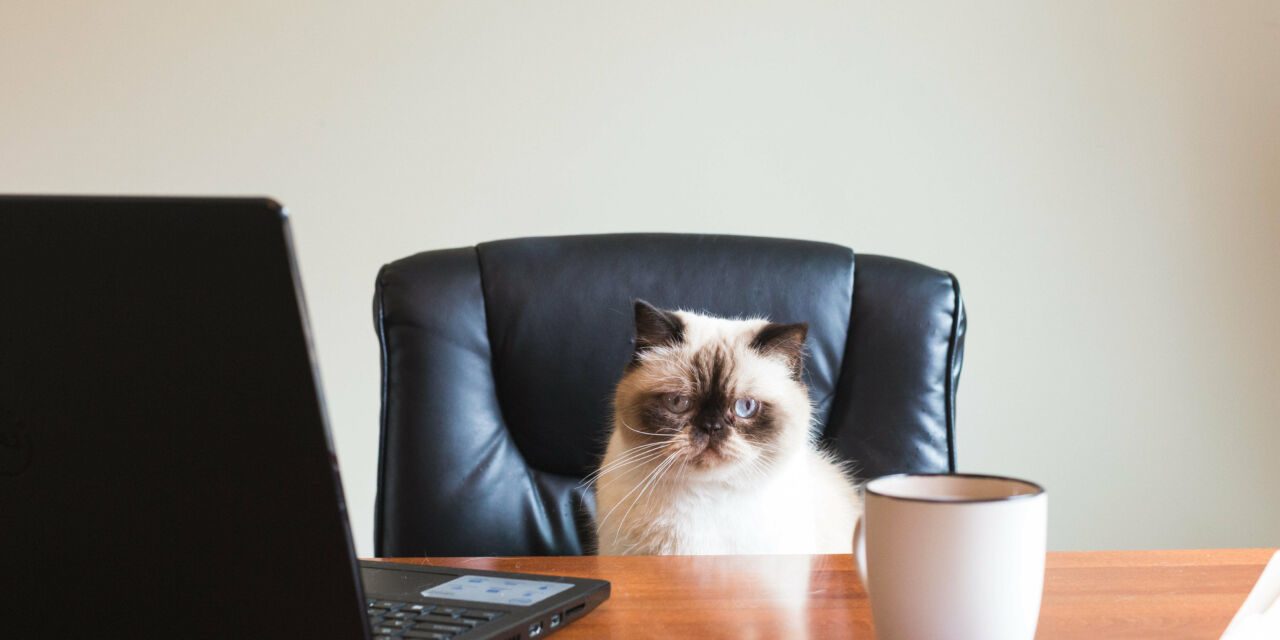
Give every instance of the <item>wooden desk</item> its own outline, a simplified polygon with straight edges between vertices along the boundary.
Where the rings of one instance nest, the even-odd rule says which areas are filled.
[[[395,559],[407,563],[540,573],[557,573],[612,581],[612,597],[599,609],[552,636],[558,640],[675,637],[703,640],[714,638],[874,638],[869,605],[849,556],[577,557]],[[1049,552],[1038,638],[1218,638],[1244,600],[1274,550],[1245,550]]]

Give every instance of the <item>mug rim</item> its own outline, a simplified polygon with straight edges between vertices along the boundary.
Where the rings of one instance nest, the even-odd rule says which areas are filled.
[[[1006,502],[1010,501],[1033,498],[1046,495],[1045,489],[1037,483],[1023,479],[997,475],[965,473],[895,473],[879,476],[869,480],[863,485],[864,491],[877,497],[904,501],[943,504],[961,504]],[[1017,483],[1030,487],[1033,491],[1010,496],[1003,496],[987,498],[964,498],[956,499],[891,495],[875,491],[870,486],[872,482],[903,477],[953,477],[998,480]]]

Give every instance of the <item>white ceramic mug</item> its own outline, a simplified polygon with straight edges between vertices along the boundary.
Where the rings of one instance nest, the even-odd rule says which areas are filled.
[[[875,630],[880,640],[910,640],[944,638],[954,640],[1033,639],[1037,623],[1042,592],[1046,544],[1047,494],[1035,483],[1010,478],[963,474],[905,474],[880,477],[865,484],[865,513],[855,527],[853,545],[855,562],[870,599]]]

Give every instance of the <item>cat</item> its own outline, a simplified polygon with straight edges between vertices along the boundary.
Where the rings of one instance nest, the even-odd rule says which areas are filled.
[[[633,354],[614,393],[614,425],[601,466],[589,480],[595,483],[597,510],[597,552],[601,555],[802,554],[851,553],[853,528],[860,511],[857,489],[842,465],[816,446],[810,429],[812,410],[802,372],[807,323],[780,324],[761,319],[735,320],[659,309],[641,300],[634,303],[636,340]]]

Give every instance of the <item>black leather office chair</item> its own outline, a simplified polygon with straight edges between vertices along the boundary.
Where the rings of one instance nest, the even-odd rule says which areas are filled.
[[[966,319],[957,283],[953,275],[899,259],[854,253],[846,247],[816,242],[731,236],[658,234],[622,234],[516,239],[417,254],[383,266],[377,278],[374,313],[383,366],[381,442],[375,522],[375,553],[388,556],[576,555],[592,547],[594,498],[580,483],[601,457],[608,432],[612,391],[633,349],[633,300],[727,316],[766,316],[779,322],[809,322],[806,376],[823,440],[854,462],[863,479],[890,472],[954,472],[954,400],[961,367]]]

